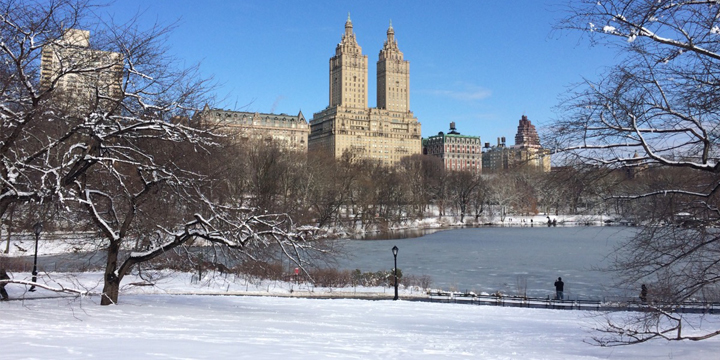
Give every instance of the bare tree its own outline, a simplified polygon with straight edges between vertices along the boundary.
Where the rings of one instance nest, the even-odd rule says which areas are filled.
[[[720,235],[714,228],[720,218],[717,194],[720,187],[720,164],[718,160],[718,129],[720,119],[720,1],[677,0],[669,1],[610,0],[577,2],[570,5],[568,18],[558,27],[586,32],[593,44],[607,44],[618,47],[621,60],[597,80],[586,80],[564,103],[564,116],[552,130],[555,134],[555,147],[564,150],[564,155],[620,172],[627,168],[645,169],[649,176],[659,176],[638,186],[614,188],[609,199],[636,203],[643,226],[638,235],[621,247],[616,267],[626,282],[640,289],[639,283],[647,283],[651,294],[655,291],[657,302],[633,318],[620,321],[610,321],[597,341],[602,345],[634,344],[658,338],[670,340],[700,340],[719,335],[720,330],[710,329],[688,333],[682,331],[695,324],[672,310],[684,301],[700,299],[706,294],[717,293],[720,276]],[[668,169],[676,169],[684,175],[663,181],[661,177],[669,174]],[[692,221],[677,223],[678,215]],[[659,205],[663,210],[649,208]]]
[[[543,174],[543,173],[529,167],[523,167],[515,170],[511,175],[517,195],[516,200],[512,205],[513,208],[518,215],[536,215],[538,204],[539,180]]]
[[[438,184],[445,171],[441,158],[430,156],[417,154],[400,159],[400,165],[404,171],[411,198],[410,200],[414,208],[415,215],[422,218],[427,208],[433,200],[433,194],[438,186]]]
[[[554,171],[541,177],[539,193],[541,208],[547,214],[556,214],[560,213],[571,214],[584,214],[602,208],[603,196],[606,189],[616,186],[625,178],[622,172],[616,172],[582,163],[575,162],[556,167]]]
[[[314,228],[297,226],[286,214],[258,213],[238,205],[236,198],[212,192],[220,187],[210,165],[223,154],[216,135],[188,124],[189,115],[210,99],[210,81],[198,76],[197,67],[180,68],[162,44],[171,27],[138,28],[136,23],[118,24],[91,16],[91,4],[84,1],[63,0],[47,2],[0,0],[0,125],[3,129],[0,142],[0,218],[12,203],[24,208],[36,203],[55,204],[58,209],[92,225],[104,237],[101,246],[106,256],[102,305],[117,303],[120,281],[137,265],[159,257],[198,238],[252,257],[254,253],[275,244],[300,267],[304,265],[302,256],[313,248],[310,239]],[[147,238],[150,231],[158,235],[138,250],[138,237]],[[92,35],[77,29],[93,29]]]
[[[512,209],[512,205],[518,203],[518,194],[516,190],[516,185],[514,179],[510,176],[504,176],[505,174],[500,173],[489,176],[487,180],[489,184],[489,203],[495,207],[495,212],[499,217],[502,223]],[[491,213],[490,215],[495,215]]]
[[[358,174],[352,166],[352,160],[346,157],[337,161],[329,154],[322,152],[308,154],[309,176],[306,191],[309,207],[308,211],[313,214],[317,225],[321,227],[339,222],[340,210],[352,205],[352,188]]]
[[[244,152],[246,165],[244,170],[248,173],[252,202],[253,206],[263,210],[272,212],[276,210],[278,206],[278,199],[281,195],[281,183],[282,179],[289,169],[289,165],[282,151],[281,145],[271,141],[258,140],[252,139],[245,144]]]
[[[481,175],[477,177],[478,183],[477,189],[475,190],[471,199],[472,210],[474,211],[475,218],[475,222],[478,223],[480,219],[480,217],[484,215],[485,210],[489,204],[490,198],[490,186],[487,180],[487,176]]]
[[[480,182],[479,175],[473,173],[468,171],[451,171],[448,175],[448,189],[452,200],[455,206],[458,210],[460,214],[460,222],[464,223],[465,216],[470,212],[468,208],[471,203],[471,201],[474,197]]]
[[[77,157],[63,158],[62,142],[80,132],[78,121],[74,124],[55,121],[55,128],[48,126],[49,120],[58,120],[47,106],[47,100],[54,88],[41,89],[38,85],[40,74],[40,59],[43,46],[58,42],[62,35],[62,25],[72,27],[79,23],[84,16],[79,9],[87,5],[82,1],[59,1],[49,5],[33,4],[14,1],[1,1],[0,6],[0,57],[2,61],[0,67],[0,126],[3,130],[0,136],[0,218],[4,215],[11,204],[30,201],[41,202],[54,196],[83,169]],[[79,62],[56,73],[57,78],[83,73],[91,67],[85,62]],[[52,132],[61,136],[45,136],[45,131]],[[44,116],[44,121],[39,120]]]

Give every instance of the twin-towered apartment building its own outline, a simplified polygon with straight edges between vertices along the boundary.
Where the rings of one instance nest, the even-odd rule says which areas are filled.
[[[206,108],[201,115],[206,121],[225,122],[230,126],[245,131],[246,137],[281,140],[293,149],[326,152],[338,158],[347,153],[357,158],[378,160],[387,165],[397,164],[403,157],[420,154],[441,158],[447,170],[469,171],[476,173],[497,171],[525,165],[545,172],[550,171],[550,152],[541,148],[537,132],[526,116],[522,116],[515,139],[515,146],[506,146],[504,138],[498,139],[498,145],[482,144],[479,136],[463,135],[456,131],[455,123],[451,123],[450,131],[421,139],[421,124],[410,109],[410,65],[399,48],[392,23],[387,30],[387,37],[378,55],[376,80],[377,90],[376,107],[368,107],[368,56],[364,55],[355,35],[352,22],[349,15],[342,36],[329,63],[329,105],[321,111],[314,114],[308,125],[301,113],[289,120],[286,114],[268,114],[241,112]],[[235,119],[255,118],[254,122],[246,122],[243,127]],[[275,130],[267,126],[277,126]]]
[[[420,154],[442,158],[446,170],[463,170],[475,173],[490,172],[521,166],[528,166],[543,171],[550,171],[550,153],[541,148],[536,129],[524,115],[520,121],[514,146],[506,146],[503,137],[496,146],[482,145],[480,137],[460,134],[452,122],[449,132],[421,139],[421,123],[410,109],[410,64],[399,49],[392,23],[387,30],[387,37],[378,55],[376,80],[377,90],[376,107],[368,107],[368,56],[364,55],[354,33],[349,14],[343,34],[329,62],[329,106],[314,114],[309,123],[300,111],[297,115],[275,114],[214,109],[207,106],[193,117],[191,123],[220,125],[237,135],[238,140],[256,139],[275,142],[295,151],[326,152],[337,158],[347,153],[355,158],[377,160],[386,165],[395,165],[404,157]],[[43,52],[42,67],[44,80],[57,64],[55,48]],[[67,38],[85,46],[90,33],[69,29]],[[68,79],[61,84],[69,89],[81,88],[82,79]],[[113,68],[111,79],[119,79],[117,69]]]
[[[330,59],[329,74],[329,107],[315,114],[310,122],[309,151],[324,151],[339,157],[348,152],[357,157],[377,160],[389,165],[399,162],[401,158],[421,153],[421,125],[410,109],[410,64],[399,49],[392,23],[387,30],[387,38],[379,54],[377,64],[377,108],[368,107],[368,56],[362,54],[362,50],[356,39],[349,15],[341,41],[336,48],[335,55]]]

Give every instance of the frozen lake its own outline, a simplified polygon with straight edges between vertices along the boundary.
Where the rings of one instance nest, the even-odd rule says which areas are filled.
[[[383,240],[339,240],[349,257],[337,260],[340,269],[369,271],[388,270],[394,266],[391,249],[394,245],[399,247],[398,266],[404,274],[431,276],[433,288],[448,290],[512,294],[526,294],[533,297],[544,297],[554,294],[553,282],[559,275],[564,279],[566,297],[586,299],[602,299],[606,296],[615,295],[636,297],[640,289],[620,289],[613,287],[612,273],[598,271],[608,265],[608,258],[616,244],[632,235],[634,228],[622,227],[491,227],[456,229],[435,232],[421,237],[414,238]],[[42,271],[76,271],[91,264],[101,265],[104,260],[101,253],[77,253],[70,257],[66,254],[48,254],[54,247],[45,242],[41,242],[38,268]],[[32,236],[27,236],[17,244],[31,250],[34,243]]]
[[[417,238],[382,240],[340,240],[350,258],[340,259],[339,267],[345,269],[360,269],[364,272],[393,268],[392,246],[399,246],[398,267],[404,274],[429,275],[432,279],[432,287],[448,290],[484,292],[492,293],[498,290],[506,294],[518,294],[526,282],[528,296],[545,297],[554,293],[554,280],[560,276],[564,280],[566,297],[586,299],[600,299],[609,295],[635,295],[635,289],[624,290],[613,287],[612,274],[599,270],[608,266],[608,256],[612,254],[615,245],[633,234],[634,229],[625,227],[490,227],[457,229],[437,232]]]

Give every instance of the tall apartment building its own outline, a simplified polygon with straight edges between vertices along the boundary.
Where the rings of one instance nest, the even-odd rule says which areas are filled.
[[[62,97],[68,100],[68,105],[75,110],[80,110],[116,100],[122,97],[123,58],[121,54],[113,52],[91,49],[89,40],[90,36],[89,31],[74,29],[67,29],[60,40],[43,47],[41,54],[41,70],[40,87],[44,90],[53,88],[54,97]]]
[[[479,136],[462,135],[456,130],[455,123],[451,121],[450,126],[450,131],[446,134],[439,132],[438,135],[428,137],[422,141],[423,147],[423,154],[438,157],[442,159],[446,170],[455,171],[468,171],[477,174],[482,173],[482,144]]]
[[[410,110],[409,79],[409,63],[399,49],[391,23],[387,32],[387,38],[379,55],[377,66],[377,108],[368,108],[368,59],[358,44],[349,15],[341,41],[337,46],[335,55],[329,60],[329,107],[315,114],[310,122],[309,151],[327,151],[337,158],[347,152],[359,158],[375,159],[387,164],[395,164],[403,157],[421,153],[421,125]]]
[[[551,158],[550,151],[542,148],[535,126],[528,119],[524,114],[519,122],[518,129],[515,138],[515,145],[510,147],[506,146],[504,137],[498,139],[497,145],[491,147],[489,143],[485,143],[485,147],[482,156],[482,165],[486,172],[494,172],[516,168],[527,168],[537,170],[544,172],[549,172],[551,168]]]
[[[284,114],[275,114],[252,112],[244,112],[210,108],[206,105],[203,110],[193,116],[193,122],[207,126],[218,126],[223,130],[235,136],[235,141],[251,140],[274,141],[287,149],[303,152],[307,152],[309,125],[301,111],[296,116]]]

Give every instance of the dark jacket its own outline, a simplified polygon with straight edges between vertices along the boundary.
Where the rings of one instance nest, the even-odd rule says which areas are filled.
[[[8,294],[5,289],[5,287],[6,283],[0,283],[0,300],[4,300],[8,299]],[[0,280],[9,280],[10,278],[4,269],[0,269]]]
[[[564,291],[564,282],[559,280],[555,282],[554,285],[556,289],[556,291]]]

